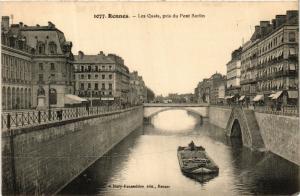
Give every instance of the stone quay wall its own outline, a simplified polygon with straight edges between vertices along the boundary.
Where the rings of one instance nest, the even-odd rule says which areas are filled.
[[[260,134],[261,138],[262,138],[265,149],[284,158],[285,159],[298,165],[300,165],[300,158],[298,153],[299,147],[299,117],[284,116],[265,113],[254,112],[255,118],[251,119],[245,119],[252,125],[257,122],[258,128],[251,130],[256,134]],[[210,123],[222,128],[226,131],[226,127],[231,115],[232,109],[215,106],[209,106],[209,121]],[[246,115],[246,118],[250,117]],[[247,110],[244,111],[247,112]]]
[[[255,114],[259,127],[266,149],[300,166],[299,147],[299,119],[298,117],[286,116],[255,112]]]
[[[232,109],[230,108],[225,108],[214,106],[209,106],[208,112],[209,120],[210,123],[215,125],[221,128],[226,129],[231,113]]]
[[[100,115],[73,120],[57,122],[45,125],[40,125],[35,127],[12,130],[2,133],[2,194],[7,195],[16,194],[43,195],[55,194],[73,179],[133,131],[142,126],[143,120],[143,106],[132,108]]]

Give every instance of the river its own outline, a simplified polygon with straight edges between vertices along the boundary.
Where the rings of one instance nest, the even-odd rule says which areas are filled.
[[[289,195],[299,191],[299,167],[292,163],[285,160],[280,157],[268,152],[255,152],[243,147],[240,139],[231,139],[226,137],[223,130],[210,124],[207,119],[202,119],[184,110],[171,110],[160,113],[151,119],[151,124],[145,125],[139,129],[133,132],[104,156],[98,160],[63,189],[59,194],[67,194],[71,195],[78,194],[101,195],[116,196],[121,195],[136,196],[161,195],[166,196],[209,195],[260,195],[264,194],[273,195]],[[200,182],[183,175],[180,170],[177,157],[177,146],[186,146],[192,139],[196,145],[202,145],[213,160],[216,162],[220,169],[219,174],[211,177]]]

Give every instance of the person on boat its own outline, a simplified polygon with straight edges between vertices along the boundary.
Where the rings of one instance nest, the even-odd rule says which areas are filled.
[[[195,145],[193,141],[191,141],[191,143],[189,145],[190,150],[193,150],[191,151],[195,150]]]

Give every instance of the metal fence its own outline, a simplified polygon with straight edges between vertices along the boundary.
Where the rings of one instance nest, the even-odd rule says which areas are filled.
[[[88,107],[64,108],[58,108],[46,110],[32,110],[18,111],[2,112],[1,117],[1,127],[3,132],[7,130],[16,128],[25,127],[35,126],[41,124],[46,124],[51,122],[55,122],[74,119],[90,116],[109,113],[111,112],[120,111],[131,107],[124,107],[115,105],[117,106],[110,106]]]
[[[216,104],[212,106],[214,106],[224,108],[241,107],[245,109],[248,109],[253,110],[256,112],[274,114],[278,115],[293,116],[299,116],[299,110],[298,106],[282,106],[278,108],[269,106],[259,106],[249,105],[231,104],[232,105],[224,104]]]
[[[292,116],[299,116],[299,108],[296,106],[283,106],[279,108],[272,107],[268,106],[255,106],[254,109],[254,111],[262,113],[267,113],[279,115]]]

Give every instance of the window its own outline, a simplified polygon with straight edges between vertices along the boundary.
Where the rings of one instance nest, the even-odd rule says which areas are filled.
[[[81,74],[81,79],[84,79],[84,74]]]
[[[102,88],[104,91],[105,87],[105,83],[102,83]]]
[[[289,42],[295,42],[296,40],[295,32],[289,32]]]
[[[57,104],[57,93],[56,89],[51,88],[50,91],[49,98],[49,102],[52,106],[52,104]]]
[[[109,88],[111,91],[112,87],[112,84],[110,82],[109,84]]]
[[[102,75],[102,79],[105,79],[105,75]]]
[[[109,95],[112,95],[112,93],[113,92],[109,91]]]
[[[39,63],[39,70],[43,70],[43,63]]]
[[[43,74],[39,74],[39,81],[43,81]]]
[[[98,77],[97,73],[95,76],[96,80]]]
[[[88,75],[88,79],[91,79],[91,75],[89,73]]]
[[[84,66],[81,66],[81,71],[84,71]]]
[[[84,90],[84,83],[80,83],[80,89],[83,90]]]
[[[54,63],[51,63],[50,65],[51,67],[50,68],[51,70],[55,70],[55,66]]]
[[[54,42],[50,42],[49,45],[49,50],[50,54],[56,54],[57,52],[57,47],[55,43]]]
[[[45,44],[41,42],[39,42],[38,45],[38,53],[40,54],[44,54],[45,52]]]
[[[88,83],[88,89],[92,88],[91,87],[91,83]]]
[[[55,74],[51,74],[51,78],[55,78]]]
[[[112,68],[112,66],[109,66],[110,71]]]
[[[110,73],[109,78],[110,79],[112,79],[112,75]]]
[[[95,71],[98,71],[98,66],[95,66]]]
[[[95,83],[95,90],[98,90],[98,83]]]
[[[88,71],[91,71],[91,66],[88,66]]]
[[[105,66],[102,66],[102,69],[105,69]]]

